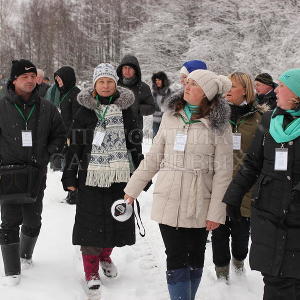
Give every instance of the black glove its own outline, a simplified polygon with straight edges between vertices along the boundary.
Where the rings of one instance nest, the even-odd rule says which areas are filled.
[[[240,207],[235,206],[227,204],[226,209],[227,216],[231,218],[231,219],[236,221],[240,221],[242,216],[241,217]]]

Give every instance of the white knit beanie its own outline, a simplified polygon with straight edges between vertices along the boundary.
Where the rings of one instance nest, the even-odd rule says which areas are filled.
[[[189,73],[186,67],[184,66],[180,69],[179,73],[181,74],[185,74],[187,77],[189,74]]]
[[[189,74],[187,79],[192,79],[197,82],[197,83],[202,89],[206,96],[209,101],[213,99],[217,94],[221,95],[226,93],[231,89],[232,85],[232,83],[230,79],[225,76],[221,75],[218,75],[211,71],[205,70],[195,70]]]
[[[111,64],[107,63],[101,63],[94,69],[93,80],[93,85],[94,87],[96,82],[99,78],[103,77],[107,77],[113,79],[117,86],[118,77],[115,69]]]

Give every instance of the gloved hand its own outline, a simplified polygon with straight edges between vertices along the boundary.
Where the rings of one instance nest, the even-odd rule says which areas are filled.
[[[242,216],[241,217],[240,207],[235,206],[227,204],[226,209],[227,216],[231,218],[231,219],[236,221],[240,221]]]

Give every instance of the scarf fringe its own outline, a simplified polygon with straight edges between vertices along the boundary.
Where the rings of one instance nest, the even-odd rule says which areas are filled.
[[[113,183],[118,182],[128,182],[130,178],[130,174],[129,170],[89,170],[87,173],[86,181],[86,185],[88,186],[99,187],[110,187]]]

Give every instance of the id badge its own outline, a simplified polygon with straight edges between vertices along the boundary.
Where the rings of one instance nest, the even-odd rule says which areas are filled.
[[[286,148],[276,148],[275,151],[275,163],[274,170],[277,171],[285,171],[287,170],[288,162],[288,149]]]
[[[25,147],[32,147],[32,131],[30,130],[25,130],[27,131],[22,131],[22,146]]]
[[[97,146],[99,147],[101,146],[105,136],[105,131],[96,131],[94,135],[94,136],[92,144]]]
[[[175,138],[174,149],[176,151],[182,151],[182,153],[185,149],[185,147],[187,140],[187,134],[181,133],[177,133]]]
[[[233,150],[241,150],[241,133],[233,133]]]

